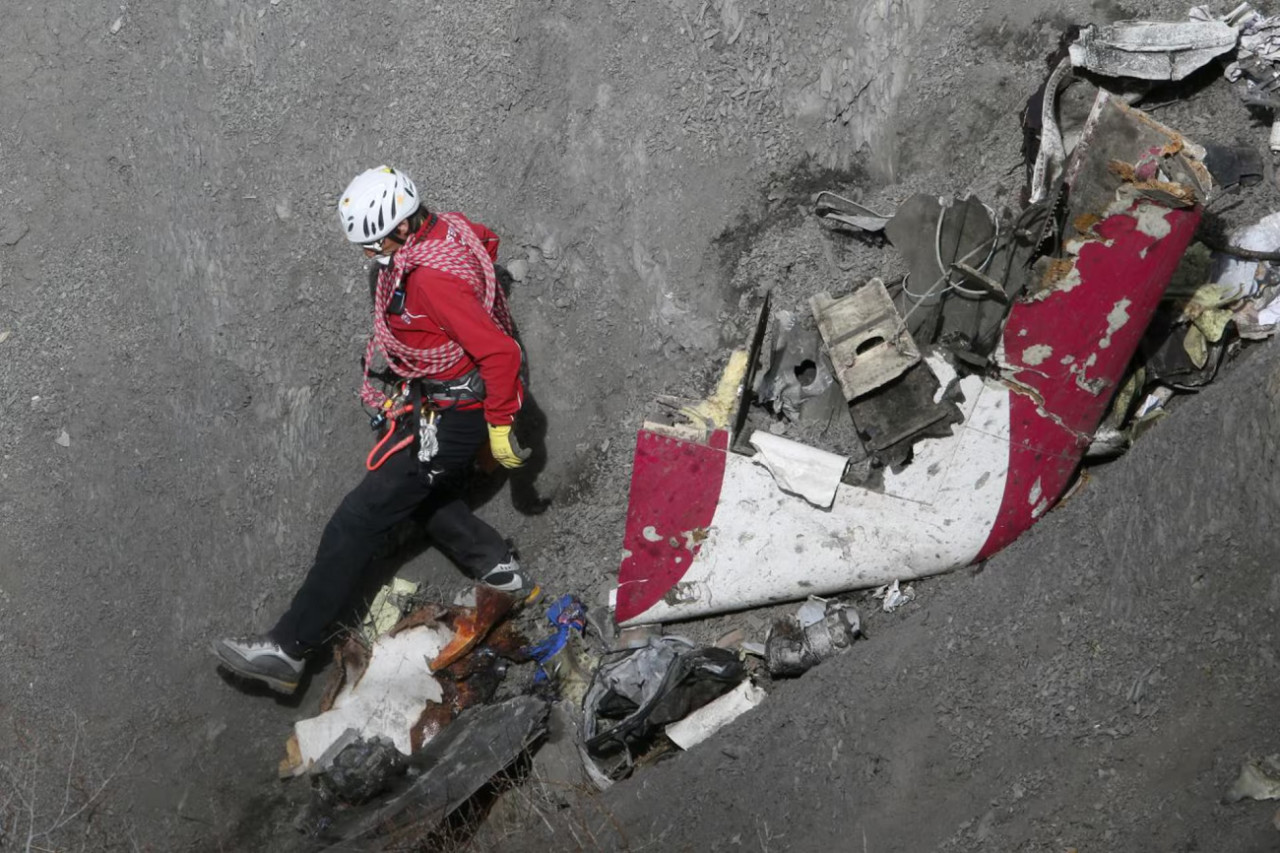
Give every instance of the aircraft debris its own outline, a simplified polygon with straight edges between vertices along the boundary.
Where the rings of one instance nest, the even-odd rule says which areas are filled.
[[[765,644],[765,659],[770,675],[777,677],[792,677],[800,675],[820,662],[850,647],[860,634],[861,628],[858,612],[852,605],[810,597],[793,616],[779,619],[770,627]]]
[[[1100,27],[1090,26],[1082,29],[1078,39],[1070,47],[1070,58],[1074,66],[1108,76],[1136,78],[1146,80],[1181,80],[1217,57],[1236,48],[1239,37],[1236,27],[1217,20],[1195,20],[1183,22],[1151,22],[1141,21],[1123,22]]]
[[[787,485],[747,455],[776,438],[750,425],[757,356],[769,329],[767,301],[749,346],[735,353],[715,395],[714,417],[689,418],[691,424],[647,422],[638,434],[614,613],[620,625],[661,622],[792,599],[888,585],[958,568],[998,552],[1044,515],[1068,489],[1116,394],[1129,381],[1128,368],[1188,246],[1214,186],[1201,147],[1110,94],[1099,89],[1060,169],[1042,169],[1047,201],[1016,214],[997,211],[974,197],[953,202],[925,195],[908,198],[884,228],[912,271],[906,281],[861,283],[852,289],[859,311],[834,317],[831,299],[814,299],[813,308],[844,393],[868,469],[848,467],[830,495],[830,473],[820,494]],[[1197,317],[1212,331],[1220,325],[1216,302]],[[863,372],[859,363],[870,352],[884,359]],[[840,470],[838,459],[820,470]]]
[[[631,770],[633,759],[653,734],[736,687],[745,678],[745,669],[735,652],[713,647],[700,648],[680,637],[664,636],[652,640],[644,647],[606,652],[583,702],[584,725],[583,733],[586,750],[596,760],[610,763],[600,768],[611,778],[618,778]]]
[[[767,696],[767,692],[749,680],[745,680],[734,689],[698,709],[680,721],[667,725],[664,731],[667,737],[682,749],[687,750],[700,743],[748,711],[762,703]]]
[[[1273,800],[1280,799],[1280,755],[1272,755],[1263,759],[1251,760],[1244,763],[1237,778],[1224,797],[1224,803],[1234,803],[1245,799],[1264,800]]]

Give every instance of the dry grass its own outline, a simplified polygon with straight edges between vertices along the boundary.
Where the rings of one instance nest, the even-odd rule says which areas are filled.
[[[111,808],[110,794],[121,773],[132,758],[132,743],[108,771],[102,770],[87,748],[84,721],[70,713],[62,724],[36,731],[26,726],[14,724],[14,738],[0,761],[0,848],[28,853],[61,853],[65,851],[98,851],[139,850],[127,818]]]

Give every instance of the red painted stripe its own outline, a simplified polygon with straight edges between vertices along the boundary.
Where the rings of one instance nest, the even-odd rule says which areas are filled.
[[[636,617],[657,603],[680,581],[695,557],[716,510],[724,477],[728,436],[724,430],[712,433],[710,446],[640,430],[637,439],[623,547],[629,552],[620,565],[615,619],[620,622]]]
[[[1158,239],[1138,229],[1134,206],[1127,213],[1110,216],[1092,229],[1103,239],[1085,243],[1075,263],[1080,282],[1070,289],[1060,288],[1039,301],[1019,301],[1011,310],[1003,336],[1006,361],[1016,368],[1011,376],[1043,400],[1042,408],[1056,417],[1046,417],[1028,393],[1015,391],[1011,394],[1009,471],[1003,501],[994,526],[977,559],[984,559],[1012,542],[1059,499],[1068,486],[1091,437],[1108,408],[1150,319],[1193,235],[1200,218],[1201,209],[1169,210],[1162,214],[1170,233]],[[1128,318],[1117,330],[1108,327],[1120,301]],[[1042,359],[1035,348],[1047,347],[1052,353]]]

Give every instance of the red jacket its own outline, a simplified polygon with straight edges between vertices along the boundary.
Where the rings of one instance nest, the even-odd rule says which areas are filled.
[[[495,425],[510,425],[522,402],[522,388],[519,377],[522,355],[519,343],[500,329],[476,295],[472,285],[456,276],[423,266],[415,269],[406,277],[404,312],[399,315],[387,315],[388,324],[394,336],[405,344],[418,349],[437,347],[451,340],[463,347],[466,357],[453,368],[427,378],[443,380],[459,378],[478,367],[486,388],[486,398],[483,404],[486,422]],[[487,228],[462,216],[487,249],[491,259],[496,260],[499,238]],[[449,226],[435,217],[421,237],[428,239],[443,239]]]

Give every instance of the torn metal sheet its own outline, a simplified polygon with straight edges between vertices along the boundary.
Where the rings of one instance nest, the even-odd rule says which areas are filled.
[[[909,584],[904,587],[900,585],[900,581],[895,580],[891,583],[877,588],[873,594],[873,598],[882,601],[881,608],[883,612],[888,613],[892,612],[915,599],[915,593],[913,586]]]
[[[1001,378],[959,377],[953,390],[961,420],[947,436],[917,440],[910,465],[885,472],[880,491],[841,482],[829,511],[808,507],[781,491],[767,470],[728,450],[728,435],[718,431],[704,441],[680,441],[643,429],[638,436],[614,614],[621,625],[665,621],[906,580],[948,571],[993,554],[1018,537],[1055,504],[1070,485],[1082,457],[1195,230],[1211,181],[1192,143],[1139,111],[1101,95],[1063,174],[1070,185],[1063,256],[1047,261],[1035,287],[1013,301],[995,356]],[[1118,162],[1132,167],[1132,181],[1111,166]],[[1134,184],[1153,184],[1150,194]]]
[[[770,364],[760,381],[756,394],[757,401],[791,421],[803,420],[826,423],[846,404],[835,379],[829,359],[820,349],[820,334],[815,330],[806,330],[792,312],[778,311],[773,324],[773,344]]]
[[[1239,35],[1235,28],[1220,21],[1153,22],[1133,21],[1082,29],[1079,38],[1069,49],[1072,65],[1112,77],[1125,77],[1149,80],[1181,80],[1217,57],[1236,48]]]
[[[324,849],[349,850],[351,841],[381,836],[408,842],[436,826],[496,776],[516,761],[546,729],[548,706],[544,700],[530,696],[518,696],[503,702],[469,709],[420,752],[406,761],[411,773],[383,804],[371,811],[355,812],[337,822],[324,833],[325,839],[340,842]]]
[[[852,401],[901,375],[920,360],[921,354],[880,279],[872,279],[859,289],[837,301],[824,292],[810,298],[811,307],[846,399]]]
[[[757,430],[749,437],[749,443],[759,451],[754,460],[765,467],[772,474],[780,489],[800,497],[817,507],[830,508],[848,463],[846,457]]]
[[[699,709],[683,719],[666,727],[665,734],[674,743],[682,749],[687,750],[707,739],[728,724],[763,702],[767,696],[766,691],[748,680],[741,683],[738,687]]]
[[[1280,270],[1275,263],[1239,258],[1223,253],[1214,253],[1208,280],[1219,284],[1239,286],[1242,297],[1253,297],[1264,285],[1280,283]],[[1233,246],[1253,251],[1266,252],[1280,251],[1280,212],[1274,212],[1251,224],[1235,229],[1227,235],[1227,242]]]
[[[1030,183],[1031,189],[1029,201],[1034,204],[1046,200],[1057,185],[1062,173],[1068,152],[1058,123],[1057,112],[1057,101],[1059,94],[1072,80],[1070,60],[1064,58],[1054,69],[1043,88],[1040,117],[1040,141]]]
[[[882,492],[841,483],[829,511],[808,508],[780,490],[770,474],[748,458],[716,448],[728,446],[726,435],[713,436],[709,445],[675,442],[643,430],[638,436],[615,614],[619,624],[664,621],[857,588],[875,587],[898,578],[935,574],[973,561],[987,539],[999,507],[1010,450],[1007,388],[971,375],[959,380],[964,422],[946,439],[924,439],[916,444],[914,461],[899,472],[885,472]]]
[[[818,192],[815,202],[815,214],[821,219],[845,225],[862,232],[873,233],[882,231],[892,216],[879,213],[859,203],[829,191]]]

